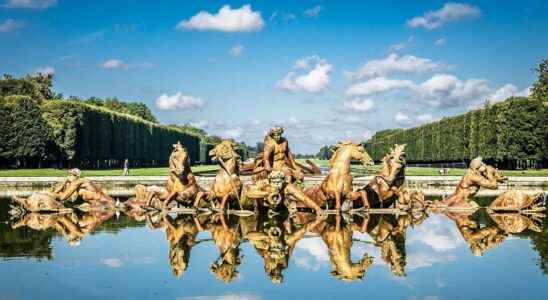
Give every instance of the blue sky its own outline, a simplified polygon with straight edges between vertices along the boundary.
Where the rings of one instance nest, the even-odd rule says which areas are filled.
[[[531,71],[548,53],[548,1],[478,1],[456,2],[430,1],[257,1],[110,1],[0,0],[0,72],[21,75],[40,71],[55,73],[55,89],[67,96],[116,96],[122,99],[147,103],[162,123],[193,123],[209,132],[255,144],[272,124],[283,124],[295,152],[308,153],[317,152],[321,145],[334,143],[339,140],[364,140],[378,130],[396,127],[409,127],[468,110],[488,100],[498,101],[512,95],[526,95],[536,75]]]

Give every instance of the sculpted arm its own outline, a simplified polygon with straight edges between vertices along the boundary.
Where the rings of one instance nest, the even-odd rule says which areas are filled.
[[[497,183],[496,178],[491,178],[489,179],[477,174],[474,174],[470,176],[470,180],[476,184],[477,184],[482,187],[489,189],[497,189]]]
[[[263,164],[266,170],[269,171],[270,171],[272,167],[270,162],[270,158],[272,154],[273,150],[271,143],[266,143],[264,147],[263,154]]]
[[[65,201],[80,188],[81,185],[85,183],[85,179],[81,178],[69,183],[69,184],[67,188],[60,194],[56,196],[57,199],[61,201]]]
[[[286,155],[288,163],[290,168],[296,169],[300,169],[296,163],[292,153],[290,150],[289,145],[286,149],[287,152]]]

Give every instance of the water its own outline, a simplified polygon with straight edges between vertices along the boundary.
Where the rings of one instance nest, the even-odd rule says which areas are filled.
[[[391,215],[371,216],[364,232],[358,231],[363,223],[363,218],[340,220],[343,229],[336,231],[335,217],[319,223],[299,240],[303,225],[315,221],[311,215],[300,215],[296,218],[238,217],[230,216],[226,219],[201,217],[199,221],[204,230],[199,233],[193,217],[172,215],[161,221],[155,215],[148,221],[138,221],[127,216],[82,214],[43,218],[39,224],[65,224],[57,229],[34,230],[27,226],[11,229],[5,201],[0,209],[0,281],[1,299],[89,299],[93,298],[152,299],[277,299],[281,298],[310,299],[364,298],[375,299],[546,299],[548,294],[548,229],[546,223],[528,223],[529,227],[502,228],[484,211],[479,211],[470,216],[458,215],[452,216],[457,222],[442,214],[433,214],[419,222]],[[361,280],[342,280],[336,273],[345,273],[344,260],[336,256],[333,264],[326,244],[318,232],[334,241],[343,239],[350,232],[344,222],[353,222],[351,257],[354,264],[367,255],[374,259]],[[495,243],[490,248],[471,247],[471,239],[482,237]],[[69,227],[70,222],[81,222],[78,234],[63,235],[59,232]],[[278,261],[277,268],[265,268],[263,256]],[[272,283],[280,278],[273,270],[268,276],[266,269],[280,270],[284,282]],[[346,252],[342,244],[331,243],[333,251]],[[237,241],[245,235],[255,241]],[[283,253],[290,253],[286,268]],[[359,267],[354,266],[354,275],[359,275]],[[516,217],[509,221],[524,221]],[[172,226],[165,230],[168,221]]]

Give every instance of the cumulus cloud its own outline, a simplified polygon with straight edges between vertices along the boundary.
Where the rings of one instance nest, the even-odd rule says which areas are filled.
[[[40,67],[35,70],[35,73],[38,74],[51,75],[55,73],[55,68],[51,66],[43,66],[45,67]]]
[[[446,67],[443,63],[435,62],[430,59],[417,57],[412,55],[407,55],[401,56],[392,52],[386,58],[377,60],[371,60],[367,62],[354,72],[347,72],[350,78],[358,79],[368,77],[384,76],[395,73],[421,73],[435,71]]]
[[[245,48],[241,45],[235,45],[229,50],[229,54],[233,56],[240,56],[243,52]]]
[[[25,24],[24,22],[12,19],[7,19],[2,22],[0,22],[0,32],[6,33],[8,32],[12,32],[25,26]]]
[[[412,113],[407,113],[402,111],[398,111],[394,117],[394,120],[398,125],[406,127],[409,126],[415,126],[426,123],[434,121],[435,119],[431,114],[427,113],[416,115],[416,113],[410,114]]]
[[[127,69],[128,67],[126,63],[122,60],[118,59],[108,59],[100,65],[101,68],[106,69]]]
[[[391,52],[395,52],[403,50],[410,47],[414,44],[414,36],[409,36],[407,40],[393,45],[389,46],[388,51]]]
[[[261,17],[261,13],[257,11],[253,11],[250,5],[245,5],[240,8],[232,9],[229,5],[225,5],[220,8],[217,14],[212,14],[206,11],[201,11],[189,19],[180,21],[176,26],[176,30],[192,29],[205,31],[206,30],[210,30],[226,32],[251,32],[261,30],[265,23]]]
[[[40,9],[45,9],[56,5],[58,1],[56,0],[8,0],[4,6],[8,8],[19,8]]]
[[[343,111],[357,113],[363,113],[371,111],[375,108],[375,104],[373,100],[368,98],[362,99],[357,98],[355,99],[348,100],[343,103]]]
[[[451,262],[456,260],[456,256],[451,254],[442,254],[426,252],[417,252],[415,253],[410,253],[407,257],[407,262],[406,266],[409,270],[413,270],[425,267],[428,267],[438,263],[446,263]]]
[[[532,87],[528,87],[522,90],[519,90],[515,85],[511,84],[506,84],[495,91],[488,96],[487,95],[487,99],[491,101],[496,102],[502,101],[514,96],[517,97],[522,96],[526,97],[530,95],[530,88]]]
[[[212,296],[198,296],[182,297],[178,297],[177,300],[260,300],[263,298],[259,296],[260,295],[241,293],[237,293],[233,294],[227,294]]]
[[[155,100],[156,107],[162,110],[193,110],[202,108],[206,104],[201,98],[188,95],[184,95],[183,93],[179,92],[170,96],[166,94],[162,95]]]
[[[478,7],[463,3],[447,2],[441,9],[433,11],[428,11],[421,16],[417,16],[407,20],[407,25],[413,28],[422,27],[429,30],[435,29],[440,27],[447,23],[457,21],[463,19],[468,19],[477,18],[482,14]]]
[[[124,264],[121,259],[115,258],[103,258],[105,259],[100,259],[101,264],[111,268],[119,268],[123,266]]]
[[[446,39],[444,38],[440,38],[436,40],[434,44],[436,45],[434,46],[442,46],[446,45]]]
[[[237,139],[241,137],[243,133],[243,129],[239,127],[234,127],[236,128],[230,128],[224,131],[225,132],[221,135],[225,138],[228,138]]]
[[[443,215],[432,215],[420,226],[408,233],[407,241],[409,244],[420,243],[430,247],[437,252],[446,252],[454,249],[459,246],[464,245],[464,241],[456,226]]]
[[[279,89],[292,92],[302,91],[312,93],[318,93],[327,89],[330,82],[330,74],[333,66],[325,60],[316,55],[297,60],[293,68],[299,70],[309,71],[307,73],[299,75],[295,72],[289,72],[284,78],[277,82],[276,87]]]
[[[319,17],[320,13],[323,9],[323,7],[319,5],[312,8],[306,10],[303,14],[305,17],[314,18]]]
[[[383,77],[377,77],[364,82],[351,85],[347,90],[346,94],[350,96],[364,96],[396,89],[411,88],[413,87],[413,82],[409,80],[390,79]]]
[[[418,93],[420,98],[427,103],[437,107],[451,107],[465,104],[484,99],[484,98],[491,90],[488,84],[488,81],[484,79],[472,79],[462,80],[453,75],[447,74],[435,74],[434,76],[419,85],[415,88]]]

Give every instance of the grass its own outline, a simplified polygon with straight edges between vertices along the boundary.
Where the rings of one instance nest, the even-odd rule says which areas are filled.
[[[60,169],[45,168],[45,169],[7,169],[0,170],[0,177],[36,177],[59,176],[66,176],[67,172],[66,170]],[[130,176],[163,176],[167,175],[169,171],[168,167],[158,167],[156,168],[130,168]],[[82,170],[83,176],[119,176],[123,175],[123,169],[99,169],[97,170]],[[192,171],[199,176],[200,173],[218,170],[218,165],[197,165],[192,167]]]
[[[416,167],[406,167],[406,175],[411,176],[440,176],[439,172],[440,168]],[[503,174],[507,176],[548,176],[548,169],[533,169],[529,170],[502,170]],[[360,165],[352,165],[351,170],[354,175],[360,175],[373,174],[377,172],[380,168],[379,163],[373,167],[364,168]],[[453,168],[449,168],[448,176],[463,176],[466,169]],[[311,160],[320,167],[327,167],[327,160],[313,159]],[[306,165],[305,160],[298,159],[299,161]]]
[[[66,170],[49,168],[45,169],[7,169],[0,170],[0,177],[35,177],[58,176],[66,176]],[[130,176],[163,176],[168,174],[168,167],[159,167],[157,168],[138,168],[130,169]],[[408,167],[406,170],[406,175],[411,176],[439,176],[439,168],[415,167]],[[502,170],[506,176],[548,176],[548,169],[539,169],[537,170],[528,170],[524,171],[516,170]],[[121,176],[123,173],[122,169],[103,169],[99,170],[82,170],[84,176]],[[375,174],[381,166],[377,165],[366,169],[358,165],[353,165],[351,169],[354,176],[359,176]],[[192,167],[192,171],[197,175],[207,172],[215,171],[219,169],[218,165],[196,165]],[[449,168],[449,176],[462,176],[466,169]],[[323,160],[313,159],[314,163],[321,167],[327,167],[327,161]]]

